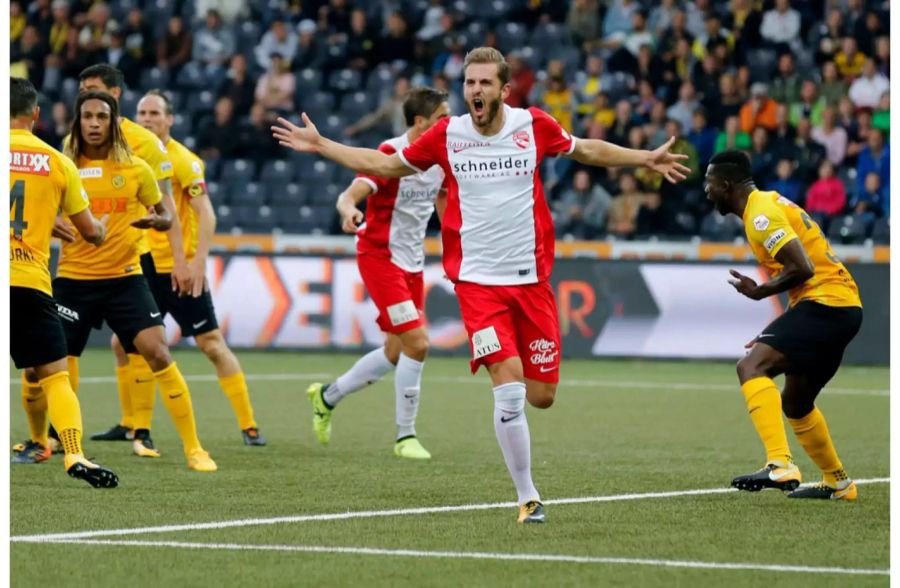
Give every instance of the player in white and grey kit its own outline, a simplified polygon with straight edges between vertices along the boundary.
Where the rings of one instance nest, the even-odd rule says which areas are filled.
[[[399,457],[428,460],[431,456],[416,437],[415,421],[419,403],[421,375],[428,349],[428,340],[423,318],[424,294],[423,286],[424,240],[427,224],[436,206],[440,217],[446,204],[445,173],[438,164],[416,174],[401,178],[384,178],[360,173],[338,199],[337,206],[345,233],[357,234],[357,261],[362,280],[379,311],[377,322],[386,336],[385,344],[362,357],[345,373],[329,384],[314,383],[306,391],[313,408],[313,428],[321,444],[330,442],[332,411],[345,396],[379,380],[395,368],[395,392],[397,433],[394,453]],[[404,114],[409,128],[406,133],[382,143],[378,150],[388,155],[402,151],[436,123],[449,115],[447,93],[421,86],[410,91],[404,102]],[[368,197],[364,224],[360,225],[364,215],[356,206]]]

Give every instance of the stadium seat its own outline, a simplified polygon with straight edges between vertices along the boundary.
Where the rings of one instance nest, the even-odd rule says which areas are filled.
[[[512,22],[508,22],[498,26],[497,33],[499,47],[502,52],[506,53],[520,46],[527,33],[527,29],[521,24]],[[493,5],[498,3],[503,4],[503,0],[494,0],[494,2],[486,2],[483,4]]]
[[[223,196],[223,189],[222,185],[215,181],[206,181],[207,192],[210,199],[214,204],[225,203]]]
[[[319,91],[322,89],[322,74],[319,70],[307,68],[302,70],[295,75],[296,83],[296,93],[298,100],[305,96],[307,96]]]
[[[229,187],[229,191],[231,195],[230,204],[237,205],[260,206],[266,204],[266,193],[262,186],[256,182],[248,182],[242,185],[238,181]]]
[[[809,214],[810,218],[819,226],[823,234],[827,234],[831,220],[831,217],[827,213],[821,212],[814,212]]]
[[[718,242],[730,242],[734,240],[738,234],[740,227],[736,222],[736,217],[726,217],[715,211],[713,211],[704,217],[700,227],[700,233],[702,238],[706,240]],[[735,218],[735,222],[731,219]]]
[[[350,121],[356,121],[366,114],[378,108],[374,100],[371,100],[368,94],[363,91],[358,91],[344,96],[341,102],[340,111],[341,116]]]
[[[77,79],[73,78],[67,78],[63,80],[60,89],[60,93],[59,100],[70,106],[70,109],[74,104],[79,92],[79,83]]]
[[[250,181],[255,177],[256,171],[253,161],[245,159],[226,160],[222,165],[221,176],[221,182],[228,182],[237,179],[242,179],[246,181]]]
[[[170,74],[168,70],[163,69],[156,67],[152,67],[143,71],[140,78],[140,86],[143,91],[146,91],[152,89],[164,89],[170,87]]]
[[[303,96],[297,95],[299,110],[303,111],[315,121],[321,119],[330,114],[334,111],[335,103],[334,97],[330,92],[318,91]]]
[[[290,182],[294,175],[294,171],[291,167],[290,163],[286,160],[273,160],[265,163],[260,170],[260,181],[265,182],[281,182],[286,183]]]
[[[337,114],[331,114],[324,117],[319,117],[318,121],[316,124],[321,134],[326,137],[338,139],[342,136],[344,131],[349,124],[347,119]]]
[[[248,209],[242,207],[239,217],[238,224],[245,232],[258,233],[271,233],[276,227],[276,219],[270,207],[266,206],[260,206]]]
[[[187,113],[192,119],[196,120],[204,114],[208,114],[213,112],[215,103],[215,96],[211,91],[205,90],[203,91],[190,93],[187,101],[186,108]]]
[[[276,227],[281,229],[286,232],[291,233],[300,233],[299,228],[303,220],[300,206],[282,205],[284,206],[273,206],[272,211],[275,221]]]
[[[138,103],[140,99],[140,95],[134,91],[126,89],[122,93],[119,102],[119,110],[121,115],[133,119],[136,115]]]
[[[216,207],[216,231],[222,233],[226,233],[235,227],[235,220],[230,206],[222,204]]]
[[[876,245],[890,245],[890,222],[888,218],[880,218],[875,221],[872,230],[871,238]]]
[[[235,28],[235,32],[237,41],[237,48],[238,52],[243,53],[252,52],[255,47],[259,42],[262,35],[262,31],[261,24],[248,19],[241,21],[239,25]]]
[[[302,181],[313,175],[313,168],[318,160],[320,162],[320,158],[313,154],[299,153],[293,152],[290,156],[291,166],[293,169],[294,174],[293,176],[295,180]]]
[[[191,118],[181,114],[175,114],[173,125],[170,131],[172,136],[179,140],[192,132],[192,120]]]
[[[553,22],[545,22],[537,25],[532,32],[528,44],[532,47],[540,47],[546,52],[569,45],[569,37],[565,27]]]
[[[380,100],[386,97],[394,83],[395,75],[391,69],[387,66],[382,64],[378,66],[371,72],[366,81],[365,91],[376,100]]]
[[[358,70],[348,69],[340,69],[332,72],[329,77],[328,84],[330,88],[343,92],[354,92],[361,88],[361,75]]]
[[[204,161],[205,167],[205,174],[207,181],[211,180],[216,180],[219,178],[221,169],[222,161],[219,159],[210,159]],[[185,142],[188,138],[193,140],[193,137],[185,137]],[[185,144],[187,146],[186,141]]]
[[[312,214],[312,218],[315,226],[320,228],[326,233],[330,231],[337,215],[336,210],[333,205],[321,204],[323,205],[315,205],[311,206]]]
[[[308,198],[308,192],[306,186],[296,183],[280,183],[276,184],[268,182],[264,184],[268,201],[274,206],[293,206],[298,208],[303,205],[307,204]]]
[[[747,57],[747,62],[750,72],[751,80],[755,82],[770,82],[772,74],[775,70],[777,61],[777,53],[772,49],[763,49],[748,50]]]
[[[830,241],[836,244],[856,244],[861,243],[865,240],[867,230],[865,217],[859,215],[848,215],[841,217],[837,217],[833,219],[827,234]]]
[[[311,191],[332,182],[334,175],[335,165],[330,162],[322,160],[316,160],[310,168],[304,170],[304,175],[298,178],[303,184],[309,186]]]
[[[198,62],[192,61],[185,64],[178,73],[175,82],[175,86],[181,89],[188,90],[197,90],[209,87],[207,78]]]

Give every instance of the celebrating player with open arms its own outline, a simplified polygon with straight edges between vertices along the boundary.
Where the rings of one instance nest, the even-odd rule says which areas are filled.
[[[654,151],[625,149],[600,140],[575,139],[550,116],[537,108],[519,109],[503,104],[510,91],[509,66],[500,52],[491,48],[478,48],[467,54],[464,65],[464,95],[469,114],[441,120],[409,146],[390,156],[377,150],[348,147],[323,137],[304,113],[302,127],[280,118],[272,133],[281,144],[297,151],[317,153],[362,173],[383,177],[400,177],[421,173],[437,163],[447,175],[447,205],[442,224],[443,264],[448,278],[454,282],[472,353],[472,371],[485,364],[493,384],[495,433],[518,494],[519,523],[544,522],[545,515],[539,494],[532,481],[529,430],[524,410],[526,400],[538,409],[552,406],[559,381],[560,339],[557,307],[549,281],[554,257],[554,230],[538,169],[545,156],[565,155],[587,165],[650,168],[673,182],[683,179],[689,170],[679,162],[687,157],[669,152],[673,139]]]

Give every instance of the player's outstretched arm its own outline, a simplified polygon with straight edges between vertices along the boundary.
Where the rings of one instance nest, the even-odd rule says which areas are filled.
[[[754,300],[760,300],[773,295],[790,290],[804,283],[814,276],[814,265],[804,249],[799,239],[795,238],[781,247],[775,256],[776,260],[784,266],[782,270],[777,277],[763,284],[758,284],[750,278],[741,274],[735,270],[729,270],[734,280],[728,280],[738,292]]]
[[[69,218],[77,231],[85,240],[95,246],[99,246],[104,240],[107,232],[106,229],[109,216],[105,215],[99,220],[91,214],[90,208],[86,208],[80,212],[70,216]],[[75,240],[73,236],[70,242]]]
[[[341,227],[344,232],[350,234],[355,234],[365,217],[362,211],[358,209],[358,204],[361,202],[373,192],[373,188],[363,181],[355,181],[350,184],[346,190],[339,195],[336,204],[336,208],[341,218]]]
[[[284,118],[277,118],[278,124],[271,127],[274,138],[283,146],[301,152],[318,154],[357,172],[387,178],[401,177],[418,173],[404,164],[397,154],[389,155],[377,150],[347,146],[321,136],[315,126],[305,113],[301,114],[303,126],[298,126]]]
[[[692,171],[680,162],[689,158],[684,154],[673,153],[669,151],[676,138],[672,137],[664,144],[653,151],[629,149],[605,141],[593,139],[577,139],[574,150],[569,156],[577,161],[588,165],[608,167],[646,167],[663,175],[669,182],[674,183],[686,179],[686,175]]]

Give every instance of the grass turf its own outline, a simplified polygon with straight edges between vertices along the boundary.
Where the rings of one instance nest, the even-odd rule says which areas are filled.
[[[240,353],[249,381],[256,417],[270,444],[264,448],[243,447],[233,414],[204,356],[183,350],[175,355],[191,386],[201,440],[221,467],[214,475],[187,471],[174,428],[159,401],[154,422],[154,439],[164,456],[159,461],[130,456],[130,444],[86,442],[86,453],[119,473],[122,485],[114,491],[94,490],[63,475],[60,456],[37,466],[11,467],[11,535],[122,528],[307,514],[511,501],[516,498],[494,437],[490,388],[485,375],[469,376],[464,359],[430,359],[426,367],[418,428],[421,440],[435,457],[428,463],[403,462],[392,455],[394,402],[391,377],[348,398],[335,412],[332,445],[321,448],[312,434],[303,373],[337,374],[351,365],[354,356],[275,353]],[[797,502],[771,491],[548,506],[548,525],[518,527],[513,508],[118,536],[109,539],[276,545],[334,546],[439,551],[520,553],[888,569],[888,484],[861,485],[858,503]],[[566,361],[557,402],[548,412],[529,409],[535,482],[545,499],[724,487],[733,475],[759,468],[763,457],[729,364],[616,361]],[[12,543],[11,570],[13,586],[80,585],[228,585],[297,586],[325,582],[335,585],[668,585],[757,584],[783,572],[713,569],[679,569],[640,565],[451,559],[148,547]],[[857,478],[888,477],[888,369],[845,367],[819,400],[849,474]],[[96,349],[82,358],[80,395],[87,435],[112,425],[119,416],[110,353]],[[799,585],[887,585],[888,577],[790,572],[786,580]],[[11,385],[12,443],[28,436],[17,384]],[[807,479],[818,478],[815,468],[792,438],[796,458]]]

